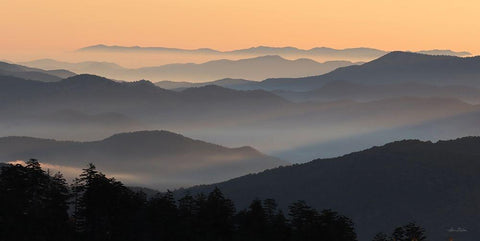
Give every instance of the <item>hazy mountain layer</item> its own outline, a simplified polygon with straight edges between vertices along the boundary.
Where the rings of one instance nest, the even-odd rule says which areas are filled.
[[[46,70],[28,67],[20,65],[12,64],[4,62],[0,62],[0,75],[8,76],[12,76],[20,78],[49,82],[59,81],[59,80],[77,75],[75,73],[62,69],[55,68],[51,70]]]
[[[427,236],[432,240],[447,240],[449,236],[446,230],[452,227],[463,227],[469,231],[463,235],[463,240],[475,240],[480,234],[477,218],[480,214],[480,193],[477,187],[480,183],[480,137],[472,137],[434,143],[411,140],[396,142],[336,158],[315,160],[309,163],[278,168],[257,174],[249,175],[214,185],[194,187],[186,190],[193,193],[210,191],[215,185],[225,192],[227,197],[232,198],[242,209],[254,198],[275,198],[283,207],[296,200],[305,200],[316,208],[331,208],[353,218],[360,240],[371,240],[375,233],[381,231],[387,232],[400,223],[416,221],[428,230]]]
[[[137,132],[117,134],[99,141],[85,142],[60,141],[27,137],[8,137],[0,138],[0,160],[3,162],[36,158],[52,169],[61,170],[68,175],[74,174],[89,163],[95,163],[100,169],[105,170],[130,185],[144,185],[161,189],[192,185],[200,183],[212,183],[286,164],[286,162],[265,155],[250,147],[229,148],[185,137],[181,135],[165,131],[142,131]]]
[[[264,152],[294,162],[302,162],[317,156],[328,157],[359,149],[358,144],[350,142],[349,138],[410,126],[478,111],[480,107],[454,99],[438,97],[427,98],[413,97],[403,97],[379,100],[362,103],[351,101],[292,103],[266,91],[241,91],[212,86],[185,89],[179,92],[162,89],[147,81],[122,83],[91,75],[79,75],[59,82],[49,83],[25,80],[12,77],[0,77],[0,133],[4,135],[20,135],[69,140],[95,140],[118,132],[151,129],[166,129],[200,139],[229,146],[252,145]],[[383,143],[381,136],[375,136],[358,143]],[[452,134],[458,126],[451,124]],[[316,147],[308,151],[304,151],[304,147]],[[423,138],[422,134],[411,138]],[[402,136],[398,133],[389,137]],[[335,143],[336,148],[330,147]]]
[[[390,98],[411,97],[434,97],[453,98],[476,104],[480,103],[480,89],[464,86],[437,86],[429,84],[424,84],[412,82],[407,83],[389,84],[376,85],[370,84],[351,83],[346,81],[333,81],[327,83],[319,89],[303,92],[279,90],[272,92],[284,98],[294,102],[315,101],[330,101],[341,100],[370,101]]]
[[[53,69],[64,68],[79,73],[84,73],[100,75],[113,79],[132,80],[147,79],[153,81],[161,81],[165,80],[174,81],[190,81],[195,82],[208,81],[225,78],[239,78],[255,80],[261,80],[274,77],[299,77],[323,74],[331,71],[339,67],[342,67],[357,64],[349,61],[332,61],[321,63],[308,59],[287,60],[279,56],[272,55],[253,58],[237,60],[230,60],[224,59],[211,61],[200,64],[186,63],[188,64],[171,64],[133,69],[124,68],[116,64],[103,62],[91,62],[71,63],[63,62],[47,59],[25,62],[23,64],[34,67],[46,69]]]
[[[361,65],[339,68],[333,71],[323,75],[300,78],[276,78],[264,80],[257,85],[257,88],[273,90],[307,91],[316,89],[321,87],[327,83],[335,81],[346,81],[354,83],[367,84],[394,84],[414,82],[414,83],[436,85],[442,86],[447,85],[459,85],[476,87],[480,87],[480,57],[467,57],[463,58],[451,56],[437,56],[413,53],[409,52],[392,52],[370,62]]]
[[[234,125],[218,125],[195,130],[188,130],[189,135],[206,140],[217,140],[228,145],[233,145],[238,141],[248,142],[265,152],[292,162],[303,162],[314,157],[330,157],[339,155],[346,152],[356,151],[374,144],[380,144],[404,136],[409,127],[440,119],[448,118],[457,115],[479,111],[479,106],[466,104],[457,100],[436,98],[398,98],[362,103],[343,101],[339,102],[302,104],[296,105],[290,109],[284,109],[263,119],[254,119],[249,122],[238,122]],[[444,124],[450,131],[451,137],[458,137],[465,133],[461,129],[469,128],[474,130],[476,125],[471,123],[462,127],[453,122]],[[422,138],[426,137],[436,139],[440,136],[440,132],[430,132],[427,124],[422,128],[426,131],[409,132],[408,138]],[[395,130],[403,127],[402,131],[393,131],[386,135],[385,131]],[[472,134],[480,135],[478,131]],[[363,135],[365,138],[355,138]]]
[[[78,75],[58,82],[49,83],[27,80],[11,77],[0,77],[0,98],[3,111],[22,112],[29,111],[36,112],[40,111],[70,109],[89,112],[117,112],[125,114],[152,115],[158,114],[164,116],[160,111],[181,112],[190,109],[195,112],[206,111],[216,111],[220,108],[241,113],[243,110],[288,104],[288,102],[277,96],[268,92],[259,90],[251,91],[238,91],[215,86],[208,86],[186,90],[182,92],[171,91],[162,89],[147,81],[129,82],[117,82],[101,77],[90,75]],[[261,105],[251,105],[257,102]],[[230,110],[235,106],[237,110]]]
[[[226,79],[222,79],[214,81],[197,83],[187,82],[164,81],[160,81],[155,83],[155,85],[161,88],[167,89],[178,90],[182,90],[187,88],[207,86],[208,85],[215,85],[227,88],[235,89],[240,90],[247,90],[256,89],[257,82],[255,81],[240,79],[224,78]]]
[[[301,49],[293,47],[277,47],[261,46],[244,49],[241,49],[229,51],[221,51],[207,48],[195,49],[186,49],[157,47],[146,47],[134,46],[132,47],[120,46],[95,45],[82,48],[76,51],[83,52],[145,52],[168,53],[175,53],[210,54],[214,54],[218,55],[227,54],[252,55],[252,56],[267,55],[296,56],[322,56],[335,57],[338,59],[371,59],[379,57],[389,52],[371,48],[358,48],[336,49],[325,47],[317,47],[309,49]],[[464,56],[472,55],[467,51],[457,52],[449,50],[425,50],[419,52],[423,53],[447,55]]]

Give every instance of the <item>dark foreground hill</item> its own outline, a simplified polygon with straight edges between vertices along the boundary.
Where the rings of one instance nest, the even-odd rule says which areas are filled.
[[[132,185],[145,185],[161,189],[193,185],[200,183],[212,183],[279,166],[287,163],[278,159],[265,155],[250,147],[229,148],[185,137],[181,135],[165,131],[139,131],[141,132],[124,133],[115,135],[100,141],[86,142],[60,141],[27,137],[8,137],[0,138],[0,162],[20,160],[27,160],[31,158],[37,158],[42,162],[50,164],[51,168],[57,169],[70,176],[84,167],[89,163],[95,163],[98,167],[108,171],[112,175],[123,181]]]
[[[369,240],[379,231],[389,232],[397,224],[414,220],[427,228],[430,240],[447,240],[450,234],[446,230],[452,227],[462,227],[469,231],[463,234],[463,240],[477,240],[480,234],[480,226],[478,222],[480,215],[480,159],[480,137],[467,137],[459,139],[434,143],[411,140],[399,141],[336,158],[315,160],[305,164],[282,167],[256,174],[245,176],[210,186],[199,186],[187,190],[194,193],[211,191],[215,185],[225,192],[227,197],[232,198],[241,208],[245,207],[252,198],[274,198],[284,207],[294,201],[301,199],[317,208],[332,208],[354,219],[360,240]],[[185,189],[177,192],[183,193]]]

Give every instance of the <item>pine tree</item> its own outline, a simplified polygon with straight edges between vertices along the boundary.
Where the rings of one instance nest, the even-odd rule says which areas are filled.
[[[372,240],[373,241],[390,241],[390,240],[387,234],[380,232],[381,233],[377,233]]]
[[[141,196],[137,195],[113,178],[108,178],[102,173],[97,171],[93,164],[89,164],[88,168],[84,169],[79,179],[76,180],[73,187],[75,200],[75,211],[74,215],[76,222],[76,229],[81,237],[91,241],[126,240],[135,240],[135,234],[132,229],[137,226],[134,224],[138,221],[136,218],[141,209],[143,202]]]
[[[65,181],[61,175],[51,176],[41,169],[40,164],[37,160],[33,159],[27,161],[25,166],[19,165],[12,165],[2,168],[0,175],[0,216],[0,236],[5,240],[68,240],[69,234],[68,213],[67,215],[69,193]]]

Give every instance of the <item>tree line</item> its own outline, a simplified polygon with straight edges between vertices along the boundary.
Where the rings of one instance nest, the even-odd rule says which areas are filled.
[[[248,208],[236,212],[234,203],[223,195],[217,187],[208,194],[186,195],[176,201],[172,192],[159,193],[149,199],[143,192],[135,192],[113,178],[108,178],[91,163],[70,186],[59,172],[53,175],[42,170],[38,161],[33,159],[22,165],[8,165],[1,168],[0,175],[0,241],[110,241],[157,241],[269,241],[315,241],[319,240],[340,241],[357,241],[353,223],[349,218],[331,210],[318,211],[300,200],[290,205],[286,215],[279,209],[274,199],[253,200]],[[424,241],[424,230],[412,223],[396,230],[391,238],[381,233],[374,237],[375,241],[393,240],[398,241],[413,241]],[[412,232],[415,227],[418,232]]]

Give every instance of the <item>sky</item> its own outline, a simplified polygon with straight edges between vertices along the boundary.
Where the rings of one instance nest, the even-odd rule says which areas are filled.
[[[466,50],[480,55],[480,22],[478,16],[480,9],[480,0],[369,0],[364,1],[352,0],[220,0],[102,0],[0,0],[1,31],[0,44],[0,59],[17,57],[33,58],[60,52],[68,52],[83,47],[96,44],[119,45],[159,46],[185,48],[196,48],[207,47],[222,50],[229,50],[262,45],[275,46],[293,46],[301,48],[309,48],[323,46],[337,48],[360,47],[371,47],[387,50],[400,50],[449,49],[460,51]]]

